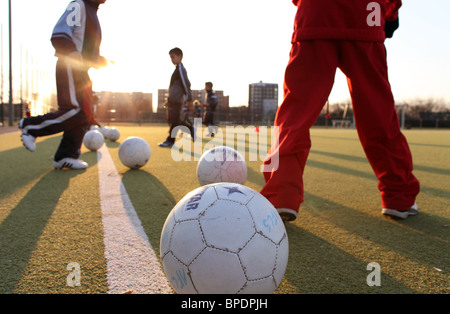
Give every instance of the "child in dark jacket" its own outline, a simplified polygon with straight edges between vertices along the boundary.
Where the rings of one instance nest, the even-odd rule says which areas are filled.
[[[186,123],[186,119],[180,120],[182,105],[187,104],[188,109],[192,107],[192,94],[190,81],[189,81],[186,70],[182,63],[183,53],[180,48],[175,48],[168,51],[172,62],[176,67],[176,68],[172,75],[169,88],[169,94],[165,106],[167,110],[167,119],[169,126],[169,134],[165,141],[159,144],[160,147],[172,147],[175,141],[177,129],[178,126],[185,126],[190,130],[193,141],[195,138],[195,132],[192,124]]]
[[[24,145],[28,150],[32,151],[36,149],[35,138],[63,132],[62,140],[54,157],[53,166],[58,169],[66,168],[75,169],[84,169],[89,166],[86,162],[79,160],[81,147],[84,136],[90,125],[96,123],[92,114],[92,83],[87,72],[91,67],[98,68],[107,64],[106,59],[100,56],[101,30],[97,14],[99,6],[107,0],[77,0],[71,2],[65,12],[59,20],[54,28],[51,40],[56,52],[55,54],[58,59],[56,67],[56,77],[58,110],[42,116],[24,118],[19,122],[19,127],[22,131],[21,138]]]
[[[214,92],[213,87],[213,83],[211,82],[206,82],[205,85],[205,90],[206,94],[205,96],[206,100],[204,105],[205,109],[203,120],[203,122],[207,127],[209,132],[208,136],[210,137],[214,137],[216,132],[217,132],[217,126],[214,125],[214,114],[216,110],[218,103],[218,99]]]

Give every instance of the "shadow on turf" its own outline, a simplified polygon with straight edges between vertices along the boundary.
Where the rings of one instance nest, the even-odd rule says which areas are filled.
[[[129,170],[123,174],[122,181],[138,216],[152,246],[159,256],[159,245],[161,232],[166,219],[168,215],[177,202],[163,183],[150,173],[143,170]]]
[[[419,231],[448,240],[448,226],[450,226],[450,220],[440,216],[423,213],[417,217],[410,217],[410,219],[406,221],[399,220],[399,224],[406,224],[407,222],[409,228],[413,228]],[[349,168],[328,164],[312,160],[308,160],[308,166],[315,167],[354,176],[366,178],[366,179],[377,180],[375,175],[356,170]],[[256,171],[249,167],[247,181],[263,186],[264,186],[265,182],[261,173]],[[431,194],[435,196],[450,199],[450,194],[444,190],[422,186],[421,188],[421,192]],[[309,197],[310,202],[319,204],[330,203],[330,201],[316,196]],[[305,199],[306,201],[309,193],[305,192]],[[343,206],[336,203],[334,207],[341,207]],[[362,213],[355,211],[355,214]],[[421,207],[419,203],[419,212]],[[366,163],[368,161],[363,158]]]
[[[55,170],[52,164],[53,156],[61,140],[61,136],[55,136],[46,138],[38,142],[36,152],[30,153],[22,147],[2,152],[0,156],[0,164],[9,166],[2,169],[2,175],[9,180],[2,180],[0,187],[0,193],[2,197],[12,194],[18,189],[38,178],[39,180],[10,212],[8,216],[0,223],[0,293],[14,293],[20,283],[21,278],[26,270],[26,266],[37,243],[62,194],[69,185],[71,179],[78,175],[82,175],[86,170]],[[87,152],[80,157],[92,166],[97,163],[96,152]]]
[[[392,218],[381,215],[381,208],[375,208],[381,216],[377,217],[368,215],[363,212],[352,208],[306,192],[305,195],[305,205],[316,215],[325,217],[335,225],[340,228],[369,239],[377,243],[415,259],[421,256],[432,259],[437,253],[436,248],[445,247],[450,235],[446,226],[450,225],[450,220],[443,217],[421,213],[419,207],[419,214],[416,216],[411,216],[405,220]],[[404,233],[408,233],[407,238]]]
[[[368,239],[376,246],[381,246],[424,265],[442,266],[448,252],[447,245],[449,238],[448,228],[450,220],[439,216],[419,212],[418,216],[411,217],[406,220],[397,220],[392,218],[381,216],[381,208],[374,208],[380,216],[376,217],[305,191],[305,202],[300,210],[306,211],[315,216],[340,229],[345,230],[363,239]],[[382,287],[369,287],[365,281],[369,273],[366,269],[368,263],[357,258],[298,226],[302,224],[302,213],[295,224],[287,222],[286,226],[288,231],[290,247],[290,260],[296,264],[289,263],[285,277],[288,284],[294,287],[296,292],[305,293],[417,293],[415,291],[383,273]],[[353,175],[362,176],[362,172],[342,167],[334,168],[330,165],[324,163],[312,161],[309,165]],[[247,181],[263,186],[264,179],[261,173],[249,168]],[[374,176],[366,173],[363,177],[377,180]]]
[[[365,172],[347,167],[330,164],[309,158],[306,165],[309,166],[343,174],[355,176],[360,178],[364,178],[372,180],[377,180],[376,176],[371,172]],[[319,155],[323,155],[349,161],[349,166],[353,162],[360,162],[369,164],[367,158],[341,154],[312,150],[311,150],[311,155],[317,154]],[[450,194],[448,191],[422,185],[421,187],[421,191],[441,198],[450,199]],[[432,173],[443,175],[450,175],[450,170],[424,166],[416,165],[413,167],[417,170]],[[248,181],[264,186],[264,180],[261,174],[249,168],[248,177]]]
[[[0,196],[2,197],[14,193],[14,191],[18,189],[46,173],[53,168],[52,162],[54,154],[61,139],[60,137],[51,137],[37,143],[37,147],[36,151],[32,153],[26,150],[23,146],[13,149],[5,151],[0,153],[0,165],[2,165],[2,170],[1,172],[2,178],[8,178],[8,180],[0,180]],[[20,139],[18,134],[17,140],[20,144]]]
[[[85,170],[79,171],[68,170],[66,171],[48,170],[48,173],[43,176],[9,214],[0,225],[0,293],[14,293],[20,283],[21,278],[25,271],[29,260],[38,241],[62,194],[69,185],[71,179],[78,175],[84,174]]]
[[[376,286],[372,287],[367,285],[367,278],[371,272],[366,270],[368,262],[363,261],[340,249],[334,245],[319,237],[289,222],[286,227],[289,238],[289,260],[284,279],[287,284],[286,293],[315,294],[375,294],[398,293],[408,294],[415,292],[384,273],[381,274],[381,286]]]
[[[327,152],[323,151],[311,150],[310,153],[313,154],[323,155],[326,156],[340,159],[344,160],[357,162],[368,163],[368,161],[366,157],[361,157],[355,156],[336,153]],[[414,169],[417,170],[443,175],[450,175],[450,169],[446,169],[424,166],[414,164]]]
[[[343,174],[355,176],[360,178],[364,178],[372,180],[378,180],[373,172],[366,172],[350,168],[327,163],[315,160],[312,158],[308,158],[306,166],[309,166],[327,170]],[[351,156],[342,154],[338,154],[326,152],[315,151],[311,151],[312,154],[319,154],[337,158],[350,161],[356,161],[361,162],[368,163],[367,159],[360,157]],[[450,199],[450,193],[445,190],[421,185],[421,191],[431,194],[435,196],[440,197],[447,199]],[[421,171],[440,174],[443,175],[450,174],[450,171],[444,169],[415,165],[414,168]]]
[[[121,143],[119,142],[114,142],[107,140],[106,139],[105,143],[108,148],[117,148],[119,147]]]
[[[328,225],[348,232],[373,243],[373,247],[383,247],[389,252],[394,252],[420,264],[443,268],[448,257],[448,229],[443,226],[448,226],[450,221],[444,218],[423,214],[403,220],[396,220],[382,217],[378,218],[310,193],[305,193],[305,202],[300,210],[325,221]],[[289,264],[286,273],[286,280],[303,293],[417,293],[415,291],[382,272],[382,287],[368,287],[365,281],[368,274],[366,270],[367,262],[363,261],[321,238],[301,228],[302,222],[302,212],[299,216],[297,223],[287,223],[286,227],[288,231],[290,250],[290,260],[295,260],[295,265]],[[441,290],[445,285],[445,277],[441,275],[440,279],[433,279],[440,282]],[[372,250],[372,247],[360,247],[359,250]],[[381,268],[391,266],[382,263]],[[432,285],[424,288],[432,290]]]
[[[1,152],[0,154],[1,176],[5,180],[0,180],[0,202],[4,197],[15,194],[16,191],[44,175],[53,169],[53,157],[61,140],[61,136],[52,136],[39,141],[35,152],[29,152],[22,146],[17,148]],[[82,159],[88,162],[89,165],[92,166],[97,163],[96,152],[89,152],[82,155]],[[20,142],[19,134],[16,141]]]

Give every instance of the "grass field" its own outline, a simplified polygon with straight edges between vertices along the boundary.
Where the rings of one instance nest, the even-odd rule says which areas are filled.
[[[290,248],[290,255],[285,277],[276,294],[361,293],[408,294],[412,293],[441,294],[450,292],[450,130],[408,130],[404,132],[410,144],[415,164],[415,174],[421,182],[421,192],[417,200],[420,214],[403,221],[382,216],[377,181],[364,155],[355,130],[317,128],[311,131],[313,145],[305,172],[305,201],[295,222],[286,223]],[[18,132],[0,134],[0,293],[50,293],[54,294],[87,293],[108,294],[108,287],[99,190],[97,154],[82,147],[82,158],[91,166],[85,171],[57,171],[52,168],[52,158],[61,136],[54,136],[38,139],[36,152],[30,153],[23,148]],[[168,214],[174,206],[185,194],[198,187],[196,172],[198,152],[189,153],[190,161],[175,162],[169,150],[157,146],[166,136],[168,127],[164,125],[118,125],[122,135],[117,143],[106,142],[108,149],[127,192],[151,244],[158,257],[161,230]],[[121,164],[118,155],[119,143],[129,136],[138,136],[147,140],[153,150],[150,162],[140,170],[129,170]],[[246,185],[259,191],[264,183],[260,168],[261,160],[250,161],[246,157],[249,171]],[[77,262],[81,269],[81,285],[73,287],[67,284],[68,264]],[[366,267],[371,262],[379,263],[381,272],[381,286],[369,286],[366,281],[372,270]],[[180,139],[187,145],[190,139]],[[204,138],[204,145],[212,145]]]

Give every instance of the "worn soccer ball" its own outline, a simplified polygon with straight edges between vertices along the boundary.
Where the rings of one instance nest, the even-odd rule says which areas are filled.
[[[92,151],[96,151],[101,148],[104,143],[104,137],[100,132],[95,130],[91,130],[86,133],[83,140],[83,145],[84,143],[85,147]]]
[[[225,146],[219,146],[206,151],[201,157],[197,166],[197,177],[200,185],[205,185],[214,183],[227,182],[242,184],[246,183],[247,175],[247,166],[244,157],[235,149]]]
[[[288,237],[283,223],[276,210],[268,200],[259,193],[243,185],[232,183],[218,183],[200,187],[189,193],[175,206],[166,219],[161,235],[160,245],[162,265],[166,276],[174,290],[180,294],[269,294],[275,291],[283,278],[288,260]]]
[[[139,137],[130,137],[123,141],[120,145],[118,154],[119,158],[123,165],[132,169],[138,169],[146,165],[149,160],[151,155],[151,151],[150,147],[147,142],[143,139]]]
[[[111,141],[114,142],[116,142],[120,137],[120,132],[117,128],[113,127],[111,128],[109,128],[106,132],[106,138]]]

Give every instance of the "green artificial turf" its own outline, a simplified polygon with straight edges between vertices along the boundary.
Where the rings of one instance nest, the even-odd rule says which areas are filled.
[[[286,294],[291,293],[450,293],[450,130],[409,130],[403,131],[410,144],[415,166],[415,174],[421,182],[421,192],[417,198],[420,214],[403,221],[381,216],[381,205],[376,179],[364,155],[355,130],[313,128],[311,132],[312,146],[304,175],[305,197],[297,220],[286,224],[290,248],[289,263],[282,283],[276,293]],[[61,137],[38,138],[37,151],[31,154],[21,146],[18,132],[0,135],[0,293],[107,293],[107,287],[97,169],[97,155],[83,147],[82,158],[91,165],[86,171],[55,171],[51,166],[52,157]],[[167,136],[168,127],[164,125],[117,125],[122,137],[116,142],[106,143],[124,185],[153,247],[159,257],[159,243],[162,227],[169,212],[182,197],[199,186],[196,176],[197,160],[206,148],[194,149],[188,137],[178,140],[177,145],[186,149],[183,161],[174,161],[174,150],[157,147]],[[152,154],[149,163],[139,170],[131,170],[122,165],[118,156],[119,144],[129,136],[143,137],[151,146]],[[254,148],[248,135],[244,144],[248,170],[247,186],[259,191],[265,183],[260,171],[261,159],[248,160]],[[68,265],[74,262],[81,266],[81,287],[67,286]],[[367,265],[372,262],[378,263],[381,271],[381,286],[369,286],[366,281],[371,272]],[[208,147],[220,144],[221,137],[217,136],[213,143],[205,137],[202,143]],[[236,143],[241,145],[243,140],[236,137]]]

